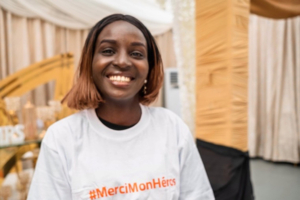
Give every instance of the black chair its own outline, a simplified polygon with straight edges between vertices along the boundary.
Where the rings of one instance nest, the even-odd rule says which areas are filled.
[[[232,148],[214,144],[197,139],[197,147],[202,159],[209,179],[215,196],[216,200],[254,200],[254,196],[251,181],[250,174],[249,157],[248,152],[243,152],[239,150]]]

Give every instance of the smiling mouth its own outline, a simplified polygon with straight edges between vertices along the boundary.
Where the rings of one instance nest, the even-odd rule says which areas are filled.
[[[124,76],[116,75],[112,75],[110,76],[106,76],[110,79],[108,80],[114,81],[128,83],[132,80],[133,80],[133,78]]]

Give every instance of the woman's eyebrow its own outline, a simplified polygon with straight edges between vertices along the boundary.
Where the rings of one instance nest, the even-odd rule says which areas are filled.
[[[98,44],[107,43],[111,43],[116,44],[116,41],[114,40],[105,39],[103,40]]]
[[[146,45],[140,42],[132,42],[131,45],[134,46],[142,46],[146,48]]]
[[[115,44],[118,42],[115,40],[107,39],[103,39],[105,40],[100,41],[99,45],[103,43],[108,43]],[[131,45],[134,46],[142,46],[146,48],[146,45],[144,43],[140,42],[132,42]]]

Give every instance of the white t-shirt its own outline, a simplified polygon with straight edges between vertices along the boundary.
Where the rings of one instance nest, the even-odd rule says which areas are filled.
[[[142,113],[140,121],[132,127],[121,131],[112,130],[101,123],[96,114],[94,109],[84,110],[57,122],[49,128],[43,141],[35,173],[29,191],[28,200],[146,200],[214,200],[214,196],[203,165],[189,129],[178,116],[163,108],[152,108],[141,105]]]

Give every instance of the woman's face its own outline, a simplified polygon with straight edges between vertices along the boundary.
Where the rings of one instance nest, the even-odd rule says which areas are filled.
[[[147,45],[145,37],[140,30],[130,23],[123,21],[116,21],[106,26],[98,36],[92,66],[93,80],[105,101],[119,101],[121,102],[133,100],[138,100],[138,94],[143,86],[149,70],[149,66],[147,56]]]

